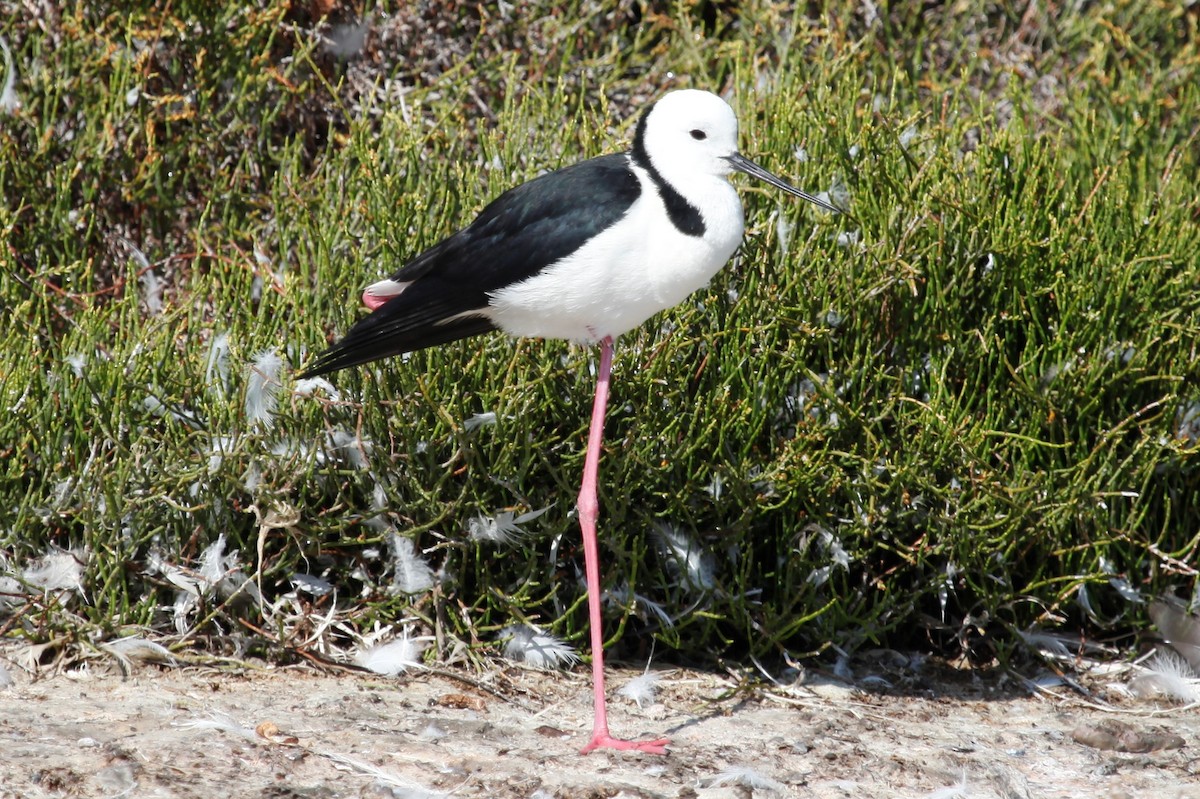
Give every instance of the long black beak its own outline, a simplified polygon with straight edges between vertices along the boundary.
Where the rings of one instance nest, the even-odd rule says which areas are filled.
[[[735,153],[724,157],[735,170],[755,177],[791,194],[806,200],[830,212],[840,214],[844,211],[820,199],[793,186],[739,153]]]

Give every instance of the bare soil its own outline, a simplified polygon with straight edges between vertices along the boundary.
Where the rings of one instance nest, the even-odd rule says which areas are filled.
[[[1086,694],[1061,687],[1035,695],[1007,680],[972,677],[946,668],[901,690],[874,679],[877,691],[813,674],[791,686],[741,691],[729,676],[683,670],[664,671],[655,703],[642,708],[614,693],[638,671],[610,671],[610,719],[614,734],[629,736],[670,735],[672,749],[666,757],[610,752],[577,755],[592,721],[587,671],[563,674],[509,668],[481,676],[423,672],[390,679],[365,674],[328,674],[301,667],[230,671],[190,667],[167,669],[142,665],[129,676],[95,667],[35,681],[22,674],[0,693],[0,798],[55,797],[466,797],[559,799],[761,797],[1100,797],[1200,798],[1200,719],[1194,711],[1156,708],[1141,702],[1103,704],[1104,677]],[[1124,744],[1178,747],[1136,754],[1088,745],[1110,746],[1125,731]]]

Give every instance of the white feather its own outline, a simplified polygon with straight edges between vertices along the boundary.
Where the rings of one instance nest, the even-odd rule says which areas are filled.
[[[622,610],[632,607],[640,619],[648,619],[651,614],[658,619],[666,628],[674,627],[675,621],[667,612],[663,605],[633,591],[627,582],[622,582],[606,590],[602,593],[602,598],[606,606],[615,606]]]
[[[411,668],[418,668],[422,666],[420,659],[428,645],[429,637],[413,637],[407,627],[400,637],[388,643],[372,647],[358,653],[354,659],[357,664],[373,672],[389,676],[396,676]]]
[[[1134,677],[1130,684],[1130,689],[1141,698],[1162,699],[1187,703],[1200,702],[1200,682],[1186,661],[1173,651],[1160,648],[1144,665],[1145,671]]]
[[[219,711],[211,711],[207,718],[186,720],[181,722],[172,722],[172,725],[185,729],[206,730],[215,730],[232,734],[257,743],[262,740],[255,730],[239,723],[229,714]]]
[[[333,400],[336,401],[340,399],[340,394],[331,382],[323,377],[302,378],[295,382],[293,386],[293,393],[299,396],[309,397],[314,395],[319,388],[322,391]]]
[[[966,775],[964,773],[958,782],[952,785],[940,788],[926,794],[922,799],[965,799],[969,795]]]
[[[369,463],[367,459],[372,448],[372,443],[368,440],[361,439],[357,434],[339,429],[328,434],[328,448],[333,456],[342,462],[356,469],[368,469]]]
[[[208,465],[207,471],[210,475],[214,475],[218,473],[223,463],[225,454],[233,449],[238,440],[233,436],[228,436],[218,435],[210,437],[210,447]]]
[[[335,588],[331,583],[323,579],[310,574],[297,572],[292,575],[289,582],[295,587],[297,591],[302,591],[315,597],[319,597],[327,595],[333,592]]]
[[[655,701],[657,687],[660,677],[658,673],[648,671],[630,680],[617,691],[618,695],[622,696],[637,704],[640,708]]]
[[[1117,575],[1109,578],[1109,584],[1115,589],[1122,598],[1131,603],[1138,604],[1144,604],[1146,600],[1139,591],[1130,584],[1126,578]]]
[[[1080,583],[1076,593],[1076,600],[1087,616],[1094,621],[1099,620],[1098,614],[1095,611],[1090,599],[1090,594],[1086,583]]]
[[[713,777],[706,781],[707,787],[730,787],[741,786],[756,791],[763,791],[777,793],[783,793],[787,791],[787,787],[783,784],[762,774],[749,766],[739,765],[730,765]]]
[[[700,543],[680,528],[664,523],[660,523],[655,525],[655,531],[660,550],[666,556],[668,564],[680,579],[684,587],[692,590],[711,591],[716,587],[715,570],[712,555],[703,550]]]
[[[1039,650],[1046,654],[1062,659],[1070,659],[1072,655],[1064,642],[1064,637],[1044,632],[1031,630],[1026,632],[1018,631],[1018,635],[1026,645]]]
[[[243,592],[256,602],[260,602],[262,598],[257,586],[246,575],[239,566],[238,552],[225,553],[226,541],[224,533],[220,533],[217,539],[201,553],[198,574],[202,581],[206,590],[211,589],[224,600]]]
[[[709,484],[703,488],[714,500],[720,500],[723,494],[724,484],[724,477],[718,472],[713,474]]]
[[[449,732],[439,725],[434,721],[430,721],[417,735],[418,740],[426,742],[433,742],[449,736]]]
[[[317,751],[317,753],[343,768],[352,770],[370,776],[379,783],[389,786],[386,795],[396,799],[447,799],[449,794],[428,789],[403,777],[392,774],[373,764],[332,751]]]
[[[527,532],[519,525],[537,518],[549,510],[553,506],[548,506],[515,517],[512,511],[502,511],[493,516],[480,514],[468,522],[468,536],[474,541],[504,544],[511,544],[525,536]]]
[[[48,553],[23,571],[22,576],[25,581],[46,593],[55,592],[73,592],[83,593],[83,564],[74,552],[58,550]],[[85,552],[83,558],[87,557]]]
[[[135,660],[165,664],[175,666],[177,662],[169,650],[157,643],[139,637],[127,637],[114,641],[100,644],[100,648],[109,652],[122,661],[126,662]]]
[[[494,412],[477,413],[466,419],[463,425],[465,431],[471,431],[483,426],[495,425],[497,422],[497,414]]]
[[[0,48],[3,52],[5,69],[5,80],[3,89],[0,93],[0,112],[11,114],[21,108],[21,102],[15,90],[15,84],[17,76],[17,72],[9,45],[4,37],[0,37]]]
[[[504,628],[500,634],[501,639],[507,639],[504,646],[504,654],[508,659],[528,664],[537,668],[547,669],[572,665],[579,660],[578,656],[570,646],[535,626],[526,624],[516,624]]]
[[[88,358],[86,354],[82,353],[76,353],[66,356],[65,361],[72,370],[75,377],[79,378],[83,377]]]
[[[205,381],[211,391],[220,397],[224,395],[229,379],[229,364],[230,346],[228,333],[222,333],[213,337],[210,344],[205,373]]]
[[[260,424],[268,428],[273,425],[277,404],[277,392],[280,384],[279,377],[283,363],[279,355],[272,350],[266,350],[255,356],[254,362],[250,365],[245,398],[245,415],[252,426]]]
[[[144,268],[138,278],[147,312],[153,315],[162,314],[164,303],[162,296],[167,284],[157,274],[153,269]],[[126,241],[135,259],[144,266],[150,266],[144,254],[130,242]]]
[[[391,532],[388,538],[393,576],[392,589],[395,593],[408,594],[419,594],[429,590],[434,584],[434,574],[427,562],[418,554],[412,540]]]

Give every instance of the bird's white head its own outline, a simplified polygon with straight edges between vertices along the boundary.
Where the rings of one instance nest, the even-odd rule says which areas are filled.
[[[699,90],[678,90],[666,94],[655,103],[639,122],[635,136],[633,152],[635,162],[656,172],[669,184],[678,188],[687,186],[699,178],[723,177],[735,171],[751,175],[789,193],[807,200],[833,213],[842,213],[840,209],[793,186],[740,154],[737,149],[738,122],[732,108],[720,97],[710,92]]]
[[[733,110],[722,98],[710,92],[698,90],[677,90],[660,97],[638,124],[634,147],[672,184],[687,182],[688,178],[699,175],[723,177],[735,169],[727,159],[737,152],[738,123]]]

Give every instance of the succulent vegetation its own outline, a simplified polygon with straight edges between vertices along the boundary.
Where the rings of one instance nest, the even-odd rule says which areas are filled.
[[[452,231],[503,189],[549,169],[626,146],[639,108],[670,87],[721,91],[740,113],[743,151],[808,190],[826,193],[851,210],[845,219],[746,185],[747,241],[709,289],[620,340],[602,471],[600,532],[611,647],[630,660],[782,659],[874,645],[922,649],[983,664],[1025,652],[1032,632],[1099,633],[1129,649],[1146,622],[1144,598],[1196,590],[1200,524],[1200,4],[1131,0],[1046,6],[996,2],[660,3],[625,0],[381,3],[34,4],[0,0],[0,38],[6,45],[0,132],[0,634],[42,644],[45,663],[129,636],[152,639],[178,657],[228,655],[339,661],[394,634],[428,664],[496,656],[525,638],[568,661],[587,624],[574,508],[591,397],[593,353],[565,342],[479,338],[311,382],[292,374],[359,316],[360,289]]]

